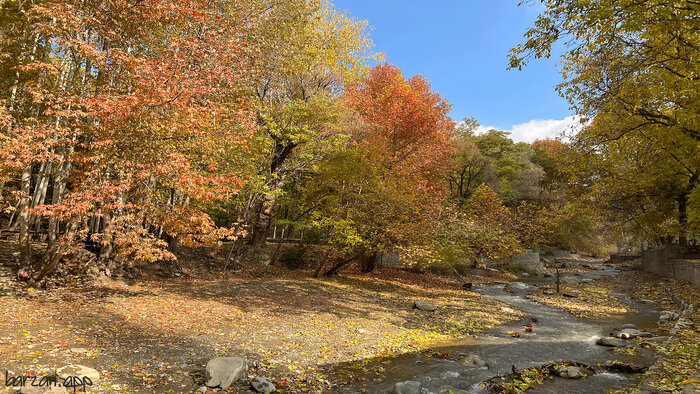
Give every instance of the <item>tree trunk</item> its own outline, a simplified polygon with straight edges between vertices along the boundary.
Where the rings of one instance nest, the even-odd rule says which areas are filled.
[[[35,188],[34,197],[32,201],[32,208],[44,204],[48,188],[49,180],[49,175],[52,169],[52,163],[50,162],[48,163],[42,164],[37,183]],[[38,231],[42,220],[41,216],[37,215],[32,215],[30,227],[34,227]]]
[[[361,261],[362,267],[362,272],[367,273],[374,271],[376,258],[377,253],[373,253],[369,255],[362,255]]]
[[[331,251],[331,247],[328,247],[328,249],[322,260],[319,263],[319,264],[313,274],[313,277],[316,278],[318,277],[323,267],[327,261]]]
[[[101,241],[102,246],[101,246],[99,254],[99,262],[102,263],[106,262],[110,257],[113,249],[112,236],[112,230],[110,227],[112,218],[110,213],[103,214],[103,225],[104,223],[103,233]]]
[[[42,269],[35,275],[34,280],[37,282],[41,281],[46,275],[55,269],[58,264],[65,253],[65,250],[60,250],[57,248],[56,252],[51,256],[50,260],[46,261]],[[69,242],[73,240],[76,228],[78,223],[78,219],[74,218],[68,227],[67,234],[68,240]]]
[[[29,222],[30,216],[28,211],[31,201],[30,193],[32,165],[30,164],[22,171],[20,184],[21,186],[22,198],[18,207],[19,211],[18,219],[19,229],[20,266],[20,273],[22,276],[29,275],[32,270],[32,259],[29,229]]]
[[[45,265],[52,261],[57,251],[57,243],[56,245],[59,229],[59,218],[54,215],[49,218],[47,242],[47,247],[42,259]],[[56,165],[53,185],[52,200],[52,204],[56,205],[61,201],[63,192],[65,188],[65,183],[64,179],[68,169],[68,164],[60,163]]]
[[[297,143],[289,141],[281,141],[276,143],[272,153],[272,159],[270,165],[270,171],[267,183],[269,187],[269,191],[265,193],[259,210],[257,220],[253,228],[253,232],[251,240],[251,245],[255,247],[261,247],[265,245],[267,233],[271,224],[272,214],[276,200],[276,192],[282,187],[283,177],[282,168],[295,147]]]
[[[338,272],[340,269],[351,263],[356,260],[359,256],[358,254],[358,256],[354,256],[341,261],[334,266],[325,273],[325,276],[331,276]]]
[[[683,193],[678,199],[678,213],[679,233],[678,237],[680,245],[688,245],[687,232],[687,222],[688,218],[687,205],[687,195]]]
[[[266,237],[271,223],[272,213],[276,199],[273,189],[271,192],[264,195],[258,214],[256,222],[253,228],[253,233],[251,239],[251,245],[254,247],[263,247],[266,243]]]
[[[10,231],[14,231],[16,228],[16,222],[14,219],[16,215],[17,217],[17,212],[19,212],[19,208],[21,203],[21,199],[20,199],[15,206],[15,208],[12,213],[8,221],[7,225],[6,230]]]
[[[168,249],[172,251],[173,250],[176,248],[179,242],[179,235],[177,234],[175,235],[170,237],[170,239],[168,243]]]

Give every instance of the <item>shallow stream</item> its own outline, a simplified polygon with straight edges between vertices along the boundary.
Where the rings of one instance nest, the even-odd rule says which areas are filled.
[[[480,382],[512,370],[531,367],[557,360],[569,360],[592,364],[613,360],[647,366],[651,364],[654,356],[652,351],[643,348],[635,355],[612,352],[612,348],[595,345],[598,338],[607,336],[614,327],[627,323],[635,324],[642,330],[653,327],[660,314],[650,306],[632,301],[624,292],[612,294],[624,303],[634,307],[638,311],[609,318],[593,319],[578,318],[564,311],[533,302],[524,297],[533,286],[553,283],[553,278],[529,278],[518,282],[511,282],[508,286],[516,291],[509,293],[503,291],[505,283],[474,286],[473,290],[488,298],[497,299],[537,319],[532,333],[524,334],[519,338],[511,338],[506,331],[523,331],[523,326],[529,319],[500,327],[457,343],[451,343],[440,346],[436,350],[453,353],[460,352],[477,355],[488,364],[489,368],[482,368],[463,366],[455,361],[432,358],[422,354],[407,354],[381,363],[385,370],[381,381],[368,381],[344,388],[341,392],[391,393],[394,383],[412,380],[421,381],[425,393],[437,393],[449,389],[477,393],[485,392],[480,386]],[[611,373],[598,373],[583,379],[555,378],[528,392],[537,393],[601,393],[634,385],[637,379],[634,375]],[[567,275],[562,277],[563,282],[577,282],[587,278],[592,279],[619,273],[615,268],[603,266],[598,270],[579,276]]]

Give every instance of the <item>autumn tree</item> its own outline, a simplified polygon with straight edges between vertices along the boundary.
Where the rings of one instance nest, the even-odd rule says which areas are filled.
[[[50,271],[79,237],[99,244],[101,261],[109,261],[113,250],[121,256],[150,261],[175,257],[166,249],[168,241],[179,240],[191,244],[219,240],[231,233],[226,229],[217,229],[200,203],[232,195],[245,181],[236,164],[238,153],[248,142],[256,125],[244,93],[251,68],[247,60],[251,45],[241,43],[241,21],[227,17],[225,2],[215,7],[199,1],[129,3],[116,1],[84,3],[66,0],[54,2],[3,2],[3,16],[11,15],[13,23],[1,32],[10,44],[3,47],[1,72],[15,75],[4,83],[3,112],[8,115],[3,125],[2,172],[18,179],[16,214],[19,232],[23,276],[35,275],[37,280]],[[42,258],[34,259],[29,248],[29,227],[47,227],[48,246]]]
[[[464,204],[474,191],[482,184],[495,177],[495,171],[492,159],[484,155],[474,141],[476,137],[475,132],[478,126],[478,122],[473,118],[466,118],[457,125],[455,135],[453,138],[453,144],[455,148],[454,167],[449,176],[449,182],[451,193],[457,202]]]
[[[578,170],[575,174],[590,185],[591,199],[596,205],[608,212],[609,220],[623,233],[636,239],[662,243],[669,239],[677,238],[680,243],[686,243],[690,229],[688,218],[691,212],[699,207],[694,206],[691,197],[697,188],[700,174],[700,145],[676,130],[659,130],[660,126],[647,126],[608,143],[599,145],[600,133],[606,133],[609,129],[624,128],[625,124],[617,125],[618,117],[609,118],[601,115],[577,136],[574,152]]]
[[[256,2],[261,12],[250,21],[253,33],[261,45],[259,54],[255,59],[257,77],[253,83],[259,105],[258,121],[266,148],[260,162],[260,178],[254,193],[253,213],[251,217],[251,244],[257,247],[264,245],[279,196],[283,191],[285,183],[311,163],[323,157],[324,143],[329,143],[333,133],[329,133],[337,119],[339,110],[337,103],[344,86],[358,80],[368,69],[367,62],[379,59],[379,55],[371,53],[372,43],[368,36],[367,22],[354,19],[334,9],[331,3],[318,0],[310,1],[301,0],[280,3],[269,7],[265,2]]]
[[[643,0],[624,1],[612,0],[593,2],[580,0],[543,1],[545,9],[525,35],[527,41],[513,49],[510,55],[510,67],[521,68],[532,58],[550,57],[552,47],[557,41],[565,40],[569,47],[564,57],[563,82],[559,87],[560,92],[571,101],[579,113],[590,119],[600,113],[617,115],[628,118],[624,128],[609,131],[605,137],[612,139],[647,125],[676,129],[686,137],[700,141],[700,128],[697,115],[700,111],[700,89],[699,66],[697,61],[700,39],[697,29],[697,17],[700,7],[695,1]]]
[[[410,253],[411,247],[421,242],[429,227],[433,226],[439,218],[440,207],[446,196],[446,164],[452,153],[451,140],[454,123],[448,118],[449,106],[421,75],[406,79],[398,68],[386,62],[374,68],[363,82],[348,88],[345,98],[347,105],[355,111],[355,117],[347,121],[350,138],[347,149],[330,158],[316,179],[317,183],[311,190],[331,196],[315,216],[316,226],[325,229],[332,243],[347,256],[372,261],[375,253],[384,250],[400,250]],[[328,272],[333,272],[350,261],[342,261]]]
[[[697,166],[691,156],[696,153],[700,138],[698,118],[700,111],[700,67],[697,61],[700,39],[697,28],[697,17],[700,6],[694,1],[629,1],[609,0],[598,2],[568,0],[564,1],[544,1],[545,10],[526,34],[526,42],[513,49],[510,55],[510,67],[521,68],[530,59],[550,56],[552,47],[557,41],[566,40],[568,49],[563,58],[563,81],[558,90],[569,100],[580,115],[597,123],[580,137],[588,152],[600,151],[602,155],[590,155],[593,166],[598,159],[609,163],[606,177],[615,172],[621,187],[627,188],[620,197],[625,200],[637,194],[641,200],[661,193],[663,201],[656,198],[653,204],[659,208],[651,211],[660,213],[652,220],[643,220],[649,224],[668,228],[663,224],[671,215],[676,217],[679,243],[687,243],[688,198],[698,186]],[[636,164],[650,172],[622,175],[634,160],[642,160]],[[648,209],[644,215],[633,214],[626,220],[651,219]],[[653,165],[653,159],[669,160],[663,165]],[[649,190],[652,179],[656,182],[657,191]],[[668,208],[674,204],[676,214]]]

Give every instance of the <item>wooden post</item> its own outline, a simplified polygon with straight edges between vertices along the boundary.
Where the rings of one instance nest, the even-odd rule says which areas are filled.
[[[556,268],[556,291],[558,295],[560,292],[560,275],[559,268]]]

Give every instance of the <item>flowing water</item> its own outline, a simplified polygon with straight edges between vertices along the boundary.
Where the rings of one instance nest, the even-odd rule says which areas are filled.
[[[411,380],[421,381],[425,393],[439,393],[445,389],[462,390],[472,393],[483,393],[480,382],[511,371],[513,367],[519,369],[540,365],[557,360],[569,360],[592,364],[613,360],[647,366],[653,362],[653,353],[645,348],[635,355],[615,353],[609,348],[596,345],[595,341],[601,337],[607,336],[611,329],[621,324],[633,323],[643,330],[654,326],[660,314],[647,305],[636,303],[621,293],[616,295],[623,302],[635,308],[636,312],[609,318],[593,319],[581,319],[561,310],[535,303],[525,298],[528,291],[534,286],[545,283],[552,284],[553,278],[534,278],[521,282],[512,282],[508,285],[516,291],[512,293],[503,292],[504,284],[480,285],[472,289],[486,297],[499,300],[536,318],[533,333],[524,334],[519,338],[511,338],[506,331],[523,331],[523,326],[529,319],[501,327],[457,343],[451,343],[441,346],[438,350],[452,353],[461,352],[477,355],[488,364],[488,368],[467,367],[459,364],[455,361],[433,358],[420,354],[408,354],[383,362],[385,370],[381,381],[368,381],[344,388],[342,392],[391,393],[394,383]],[[612,373],[598,373],[583,379],[555,378],[529,392],[538,393],[600,393],[634,385],[637,379],[632,375]],[[585,278],[593,279],[619,273],[614,268],[604,266],[599,270],[586,274],[581,277],[567,276],[561,278],[566,282],[576,282]]]

